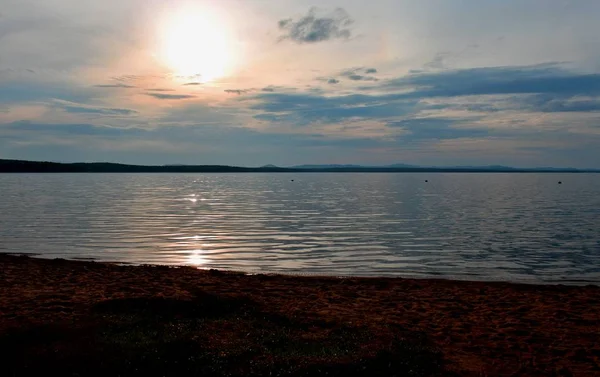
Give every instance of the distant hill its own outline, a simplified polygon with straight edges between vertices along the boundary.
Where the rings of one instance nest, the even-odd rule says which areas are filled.
[[[334,164],[331,164],[327,165],[301,165],[293,166],[290,168],[297,169],[339,169],[358,168],[362,168],[365,166],[355,165],[344,165]]]
[[[404,164],[380,165],[367,165],[345,164],[325,164],[323,165],[302,165],[292,166],[292,168],[303,169],[379,169],[386,168],[403,169],[426,168],[433,168],[435,167],[424,166],[420,166]]]
[[[391,164],[393,165],[389,165],[389,167],[400,168],[408,168],[417,167],[413,165],[401,164]]]
[[[420,166],[404,164],[390,164],[392,165],[374,166],[350,165],[300,165],[290,167],[296,169],[323,170],[329,170],[333,169],[338,170],[366,170],[381,171],[390,170],[395,171],[399,170],[404,171],[474,171],[497,172],[600,172],[600,169],[587,169],[565,168],[542,167],[532,168],[518,168],[499,165],[481,166]]]
[[[426,167],[398,164],[383,166],[337,165],[302,165],[291,167],[278,167],[274,165],[267,165],[260,167],[243,167],[220,165],[167,165],[157,166],[135,165],[102,162],[92,163],[62,163],[43,161],[33,161],[0,159],[0,173],[24,173],[28,172],[35,173],[208,173],[212,172],[233,173],[268,172],[293,172],[297,173],[308,172],[328,172],[332,173],[341,172],[387,172],[391,173],[406,172],[566,172],[570,173],[583,172],[600,172],[600,169],[548,168],[516,168],[501,166],[488,166]]]

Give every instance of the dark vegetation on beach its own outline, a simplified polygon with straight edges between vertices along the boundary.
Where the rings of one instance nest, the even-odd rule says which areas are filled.
[[[600,286],[532,285],[423,279],[302,277],[271,275],[247,275],[240,273],[159,266],[120,266],[104,263],[38,259],[0,254],[0,376],[58,375],[63,376],[440,376],[600,376]]]
[[[265,310],[245,296],[215,295],[190,287],[192,298],[140,297],[119,298],[99,301],[88,306],[75,307],[68,296],[56,294],[39,301],[38,312],[51,313],[50,319],[40,323],[33,318],[21,318],[36,323],[0,330],[0,353],[2,376],[52,375],[73,376],[315,376],[423,376],[453,375],[444,371],[441,353],[433,348],[422,334],[415,334],[408,339],[393,328],[374,330],[364,326],[354,327],[329,321],[293,319]]]
[[[201,294],[196,300],[177,300],[161,298],[108,300],[91,307],[90,314],[69,323],[51,323],[9,331],[0,337],[0,350],[5,361],[2,366],[4,376],[44,375],[51,371],[53,375],[84,376],[316,376],[431,376],[444,374],[442,357],[421,338],[403,339],[396,336],[393,328],[387,333],[374,333],[365,328],[352,328],[330,323],[299,322],[257,310],[250,301]]]

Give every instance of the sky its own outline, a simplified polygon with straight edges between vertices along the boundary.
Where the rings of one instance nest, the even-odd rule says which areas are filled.
[[[321,0],[317,2],[302,0],[0,0],[0,158],[76,162],[106,161],[139,164],[220,164],[244,166],[315,164],[348,164],[381,165],[400,163],[432,166],[481,165],[600,168],[600,14],[599,0]]]

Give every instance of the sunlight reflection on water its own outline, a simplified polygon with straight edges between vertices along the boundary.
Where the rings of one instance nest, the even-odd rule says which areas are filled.
[[[208,264],[209,261],[205,256],[204,250],[200,249],[197,249],[197,250],[190,251],[192,252],[188,255],[187,263],[186,264],[197,267],[202,267],[207,264]]]

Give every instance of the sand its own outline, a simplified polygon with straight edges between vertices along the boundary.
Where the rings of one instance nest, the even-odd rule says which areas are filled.
[[[173,268],[150,266],[120,266],[102,263],[39,259],[0,255],[0,335],[14,329],[46,323],[74,323],[87,316],[90,307],[106,300],[142,297],[165,297],[185,300],[198,291],[226,297],[245,297],[270,312],[291,318],[323,321],[351,326],[363,326],[424,334],[442,353],[448,369],[464,376],[506,376],[529,375],[600,376],[600,286],[529,285],[494,282],[472,282],[428,279],[299,277],[272,275],[250,275],[184,268]]]

